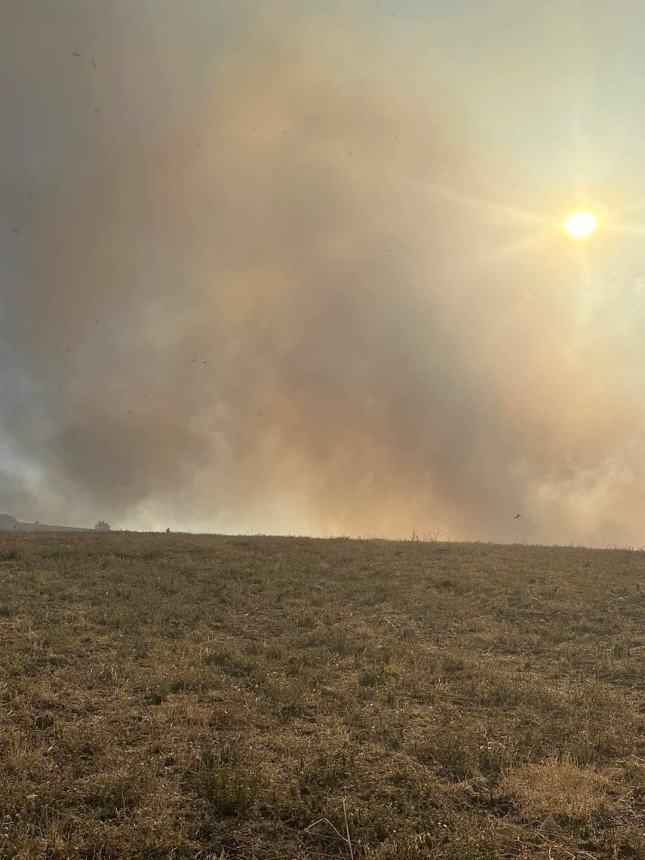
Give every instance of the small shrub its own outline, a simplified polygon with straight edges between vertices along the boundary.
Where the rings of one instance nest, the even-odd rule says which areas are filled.
[[[119,770],[93,775],[82,782],[79,786],[80,798],[85,805],[94,809],[99,818],[104,821],[108,821],[125,817],[131,814],[140,801],[145,793],[145,773],[131,769],[125,768]]]
[[[247,753],[237,744],[226,744],[218,749],[204,748],[200,753],[193,767],[192,782],[199,796],[203,798],[217,815],[228,817],[245,815],[257,798],[262,783],[257,768],[247,761]]]
[[[252,674],[256,668],[256,664],[240,655],[232,653],[228,651],[220,650],[207,654],[203,661],[208,665],[216,666],[227,674],[232,677],[240,678],[248,676]]]
[[[315,788],[331,789],[340,787],[348,778],[350,774],[351,757],[346,749],[333,749],[329,750],[323,749],[318,752],[315,758],[304,766],[301,774],[300,785],[301,791],[305,792]]]
[[[364,687],[371,688],[383,685],[385,678],[384,672],[377,669],[370,669],[361,673],[359,677],[359,684]]]

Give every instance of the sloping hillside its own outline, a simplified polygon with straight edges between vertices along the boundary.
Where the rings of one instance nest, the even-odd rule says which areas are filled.
[[[26,532],[24,531],[35,532],[86,532],[88,529],[76,527],[46,524],[38,522],[24,522],[20,521],[14,516],[7,514],[0,514],[0,532],[5,531],[16,532],[14,531]]]

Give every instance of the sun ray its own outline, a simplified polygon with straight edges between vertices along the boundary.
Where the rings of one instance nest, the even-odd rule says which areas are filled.
[[[605,231],[613,233],[620,233],[630,235],[645,235],[645,225],[637,224],[626,224],[613,222],[609,222],[604,228]]]
[[[510,221],[525,224],[529,223],[544,226],[553,227],[557,222],[553,219],[531,211],[498,203],[485,199],[462,194],[440,186],[427,184],[424,189],[432,194],[462,205],[488,210],[493,214],[503,216]]]
[[[518,254],[538,245],[538,244],[546,239],[548,232],[543,230],[532,233],[514,242],[502,246],[489,253],[479,260],[479,263],[485,267],[502,262],[513,257]]]

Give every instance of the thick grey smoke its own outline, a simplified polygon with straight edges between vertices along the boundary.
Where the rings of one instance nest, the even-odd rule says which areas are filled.
[[[316,15],[308,4],[124,2],[55,3],[2,0],[0,66],[1,153],[0,438],[0,507],[25,518],[82,523],[105,517],[116,526],[398,535],[439,530],[446,537],[640,544],[644,488],[643,409],[628,381],[639,351],[635,334],[601,327],[602,308],[583,320],[584,296],[572,254],[554,237],[505,257],[494,249],[532,236],[524,224],[492,218],[474,200],[513,184],[492,140],[474,121],[467,96],[439,48],[410,53],[336,6]]]

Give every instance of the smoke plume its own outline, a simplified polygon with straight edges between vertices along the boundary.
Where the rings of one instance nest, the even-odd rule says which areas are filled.
[[[458,75],[442,39],[397,36],[340,4],[192,2],[46,2],[6,0],[2,4],[0,82],[2,201],[0,205],[0,508],[21,517],[82,525],[103,518],[121,527],[408,536],[414,531],[452,538],[639,544],[645,496],[642,388],[634,371],[643,357],[635,318],[638,293],[621,293],[620,324],[607,312],[608,292],[580,272],[578,255],[559,234],[533,237],[532,224],[504,215],[503,205],[513,188],[540,188],[516,177],[537,170],[483,123],[467,79]],[[610,254],[609,240],[598,239],[596,254]]]

